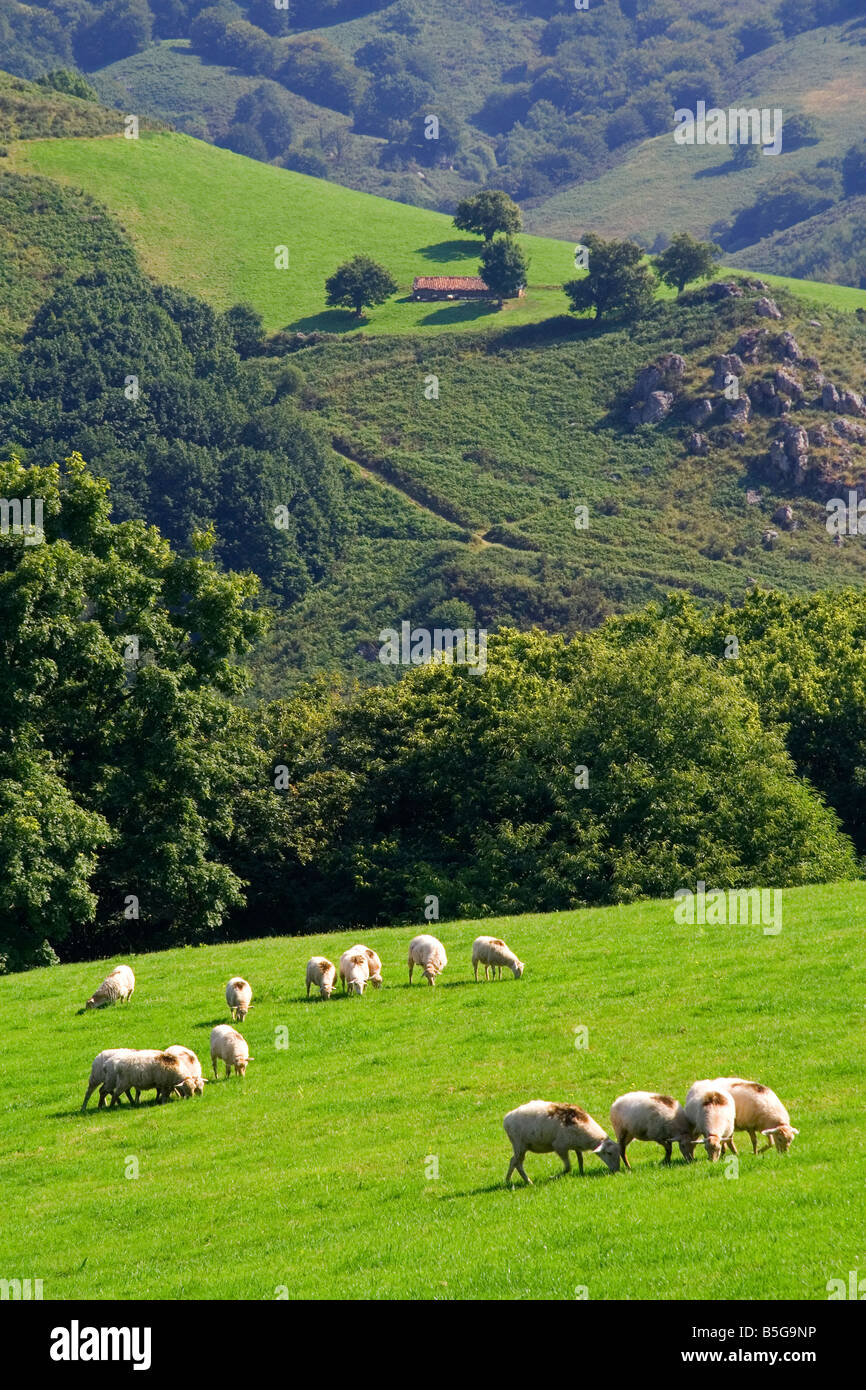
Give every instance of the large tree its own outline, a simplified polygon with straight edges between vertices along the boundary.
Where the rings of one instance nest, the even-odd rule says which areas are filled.
[[[681,294],[687,284],[711,278],[719,272],[716,262],[721,250],[714,244],[699,241],[685,232],[680,232],[673,237],[669,245],[654,261],[655,268],[662,281],[678,290]]]
[[[383,302],[398,290],[398,285],[386,268],[365,255],[357,255],[342,265],[326,280],[326,303],[330,306],[353,308],[356,317],[360,317],[365,306],[372,306]]]
[[[499,232],[509,235],[521,231],[522,221],[520,209],[507,193],[500,190],[484,190],[459,202],[453,220],[456,228],[481,235],[487,243]]]
[[[594,308],[596,320],[606,316],[631,319],[640,317],[651,308],[654,292],[654,280],[650,270],[644,263],[644,252],[640,246],[628,240],[606,240],[593,233],[584,234],[583,243],[588,251],[588,274],[583,278],[569,281],[563,287],[571,302],[572,311],[579,312]]]
[[[504,299],[516,296],[520,288],[525,285],[529,266],[528,259],[517,242],[511,236],[499,236],[486,243],[481,254],[480,274],[490,289],[501,303]]]

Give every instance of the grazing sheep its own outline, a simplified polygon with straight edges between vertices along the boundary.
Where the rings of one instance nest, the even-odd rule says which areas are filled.
[[[382,968],[381,961],[376,952],[359,943],[343,954],[349,958],[361,952],[366,957],[369,970],[369,982],[376,988],[381,988],[382,982]]]
[[[105,1088],[112,1096],[112,1108],[123,1094],[127,1095],[132,1103],[138,1105],[141,1093],[151,1089],[156,1089],[158,1104],[167,1101],[172,1092],[189,1079],[183,1060],[176,1055],[156,1050],[139,1050],[124,1056],[109,1057],[105,1065]],[[133,1101],[133,1089],[137,1093]]]
[[[176,1055],[179,1059],[186,1074],[186,1078],[183,1084],[177,1088],[178,1095],[185,1099],[195,1095],[202,1095],[206,1080],[203,1076],[202,1066],[196,1054],[191,1050],[181,1045],[171,1045],[164,1050],[168,1054]]]
[[[670,1164],[673,1143],[677,1141],[685,1161],[692,1162],[695,1142],[695,1136],[685,1112],[678,1102],[670,1096],[642,1091],[633,1091],[618,1097],[611,1106],[610,1115],[611,1125],[617,1140],[625,1167],[631,1169],[626,1154],[627,1146],[633,1139],[661,1144],[665,1150],[664,1164]]]
[[[598,1155],[611,1172],[617,1172],[620,1164],[620,1150],[616,1142],[607,1136],[601,1126],[578,1106],[534,1100],[506,1114],[503,1125],[513,1146],[513,1154],[505,1179],[507,1185],[515,1168],[527,1186],[532,1184],[523,1167],[523,1160],[527,1151],[542,1153],[556,1152],[562,1160],[565,1174],[571,1170],[569,1150],[577,1152],[579,1171],[583,1174],[583,1153],[589,1151]]]
[[[410,986],[412,981],[413,969],[416,964],[420,966],[424,977],[430,986],[434,985],[436,976],[440,974],[447,965],[447,958],[444,946],[438,939],[428,933],[417,936],[410,942],[408,954],[408,969]]]
[[[249,983],[241,977],[233,977],[227,984],[225,993],[226,1001],[230,1008],[233,1021],[243,1021],[248,1013],[252,997],[252,989]]]
[[[97,1087],[101,1087],[98,1109],[104,1107],[107,1092],[105,1087],[106,1071],[106,1065],[109,1059],[121,1056],[134,1055],[132,1049],[107,1049],[97,1054],[92,1064],[88,1085],[81,1110],[86,1110],[91,1095]]]
[[[349,952],[344,952],[341,957],[339,970],[344,992],[362,995],[369,978],[369,962],[362,949]]]
[[[114,968],[87,1002],[86,1009],[99,1009],[118,1002],[130,1000],[135,988],[135,979],[132,969],[124,964]]]
[[[233,1066],[239,1076],[244,1077],[248,1062],[255,1059],[250,1058],[248,1045],[245,1039],[229,1024],[217,1025],[211,1032],[210,1047],[212,1064],[215,1078],[217,1078],[217,1060],[224,1060],[226,1068],[226,1078],[230,1075]]]
[[[736,1112],[734,1129],[749,1132],[754,1154],[763,1153],[775,1146],[780,1153],[787,1153],[799,1130],[791,1126],[788,1111],[775,1093],[766,1086],[740,1078],[720,1078],[711,1084],[727,1089],[734,1099]],[[760,1151],[757,1147],[757,1134],[759,1130],[766,1138],[766,1144]]]
[[[703,1080],[693,1084],[687,1095],[684,1107],[687,1118],[698,1137],[697,1142],[705,1145],[709,1162],[717,1161],[726,1148],[736,1156],[737,1152],[733,1139],[736,1110],[733,1098],[729,1091],[714,1081]]]
[[[474,941],[472,951],[472,962],[476,982],[478,978],[478,965],[483,963],[485,979],[489,979],[488,970],[492,966],[494,980],[498,966],[500,980],[503,966],[510,968],[516,980],[522,977],[525,966],[500,938],[481,936]]]
[[[336,973],[336,968],[325,956],[313,957],[308,961],[306,969],[306,984],[307,998],[309,998],[311,986],[317,986],[323,999],[329,999],[334,988]]]

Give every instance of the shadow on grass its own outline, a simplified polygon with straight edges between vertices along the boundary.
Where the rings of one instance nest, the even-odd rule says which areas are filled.
[[[369,318],[365,315],[356,318],[352,310],[335,308],[321,311],[321,313],[292,321],[283,327],[282,332],[307,332],[346,333],[356,331],[369,325]]]
[[[575,1165],[569,1174],[561,1171],[533,1178],[531,1187],[527,1187],[519,1178],[517,1182],[506,1184],[504,1179],[484,1186],[469,1190],[444,1195],[438,1200],[447,1201],[469,1198],[481,1195],[487,1195],[497,1192],[531,1192],[533,1187],[540,1188],[573,1177],[581,1181],[612,1176],[603,1165],[601,1167],[589,1169],[581,1176]]]
[[[464,260],[471,257],[479,257],[482,245],[480,241],[472,239],[452,239],[420,248],[416,248],[415,254],[422,256],[426,259],[438,262],[445,262],[457,260]]]
[[[449,303],[420,319],[418,323],[422,325],[443,326],[476,320],[498,314],[499,306],[488,301],[458,301],[453,303]]]

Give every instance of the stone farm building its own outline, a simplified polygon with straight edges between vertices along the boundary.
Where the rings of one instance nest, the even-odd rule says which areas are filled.
[[[413,282],[412,295],[413,300],[481,300],[489,298],[491,293],[486,283],[479,276],[424,276],[415,278]]]

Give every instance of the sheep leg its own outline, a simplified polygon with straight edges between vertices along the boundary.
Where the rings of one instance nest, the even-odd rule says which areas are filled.
[[[665,1155],[663,1161],[663,1165],[669,1166],[671,1162],[672,1152],[672,1145],[671,1141],[664,1141],[663,1147]]]
[[[96,1089],[96,1083],[88,1086],[82,1107],[81,1106],[82,1111],[86,1110],[90,1097],[94,1089]]]
[[[558,1152],[563,1164],[563,1176],[571,1172],[571,1163],[568,1151],[559,1151]]]
[[[618,1137],[618,1142],[623,1163],[626,1168],[630,1171],[632,1170],[627,1158],[626,1149],[631,1137],[627,1134],[623,1134],[622,1137]]]
[[[510,1176],[514,1168],[519,1173],[525,1185],[532,1185],[531,1181],[528,1177],[523,1166],[526,1150],[523,1150],[519,1155],[515,1149],[508,1171],[506,1178],[506,1182],[510,1181]]]
[[[311,982],[307,980],[306,991],[306,997],[309,998],[310,992]]]
[[[754,1129],[750,1129],[749,1132],[753,1150],[753,1155],[757,1154],[758,1151],[757,1146],[757,1141],[756,1132]]]
[[[766,1141],[765,1146],[761,1149],[755,1151],[758,1153],[763,1153],[774,1147],[772,1136],[766,1136]]]
[[[738,1151],[734,1143],[733,1137],[732,1137],[723,1144],[723,1149],[727,1146],[728,1151],[738,1157]]]
[[[414,966],[414,961],[409,961],[408,965],[408,969],[409,983],[411,986]]]
[[[473,966],[475,982],[479,981],[478,980],[478,961],[473,959]]]
[[[584,1170],[583,1159],[583,1155],[582,1151],[578,1149],[577,1153],[579,1172],[581,1176],[583,1176]]]
[[[214,1079],[218,1080],[217,1058],[212,1053],[212,1063],[214,1074]]]

